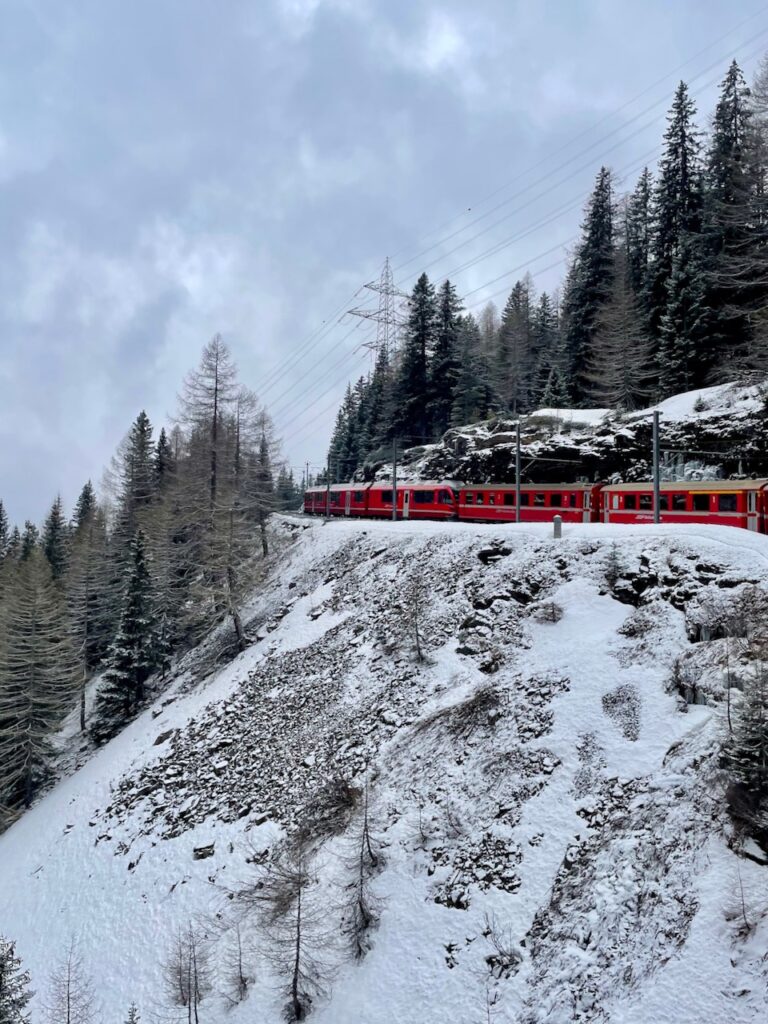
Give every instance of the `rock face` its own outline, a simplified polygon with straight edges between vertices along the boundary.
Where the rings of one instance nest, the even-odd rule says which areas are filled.
[[[335,522],[298,531],[286,522],[277,532],[298,534],[246,613],[255,644],[232,662],[201,678],[199,653],[173,690],[0,838],[3,927],[13,934],[33,975],[43,976],[52,953],[77,933],[88,962],[116,964],[100,1000],[112,1020],[134,999],[147,1009],[164,1006],[163,952],[192,919],[207,930],[212,962],[226,964],[235,925],[249,960],[249,997],[233,1008],[218,985],[205,997],[206,1022],[283,1021],[282,978],[265,944],[258,909],[240,907],[234,895],[247,882],[259,886],[269,861],[289,841],[308,836],[307,924],[329,973],[311,1013],[318,1024],[371,1024],[493,1021],[528,1024],[718,1020],[752,1024],[764,1020],[768,915],[764,863],[732,830],[719,754],[724,731],[723,639],[716,628],[728,608],[763,617],[767,601],[768,540],[730,529],[567,527],[562,541],[552,541],[549,528],[492,528],[450,524]],[[361,964],[351,955],[345,938],[365,807],[377,861],[369,882],[377,925],[368,935]],[[749,670],[736,645],[728,652],[733,676]],[[58,912],[45,930],[38,923],[52,905]]]
[[[661,402],[661,448],[673,478],[702,472],[705,477],[741,475],[768,477],[768,409],[766,388],[724,385]],[[621,415],[609,412],[587,424],[579,423],[578,410],[550,410],[558,416],[532,414],[523,421],[522,436],[524,479],[546,483],[577,480],[598,481],[616,477],[627,481],[648,479],[651,471],[652,433],[652,411]],[[515,450],[515,422],[499,419],[448,431],[439,443],[405,452],[399,471],[413,479],[452,479],[477,482],[514,480]]]

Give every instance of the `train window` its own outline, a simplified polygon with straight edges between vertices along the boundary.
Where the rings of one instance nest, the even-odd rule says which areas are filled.
[[[392,490],[383,490],[381,493],[381,500],[382,504],[392,504]]]
[[[660,496],[660,511],[669,511],[669,499],[668,495],[664,494]]]
[[[550,493],[550,505],[556,507],[561,507],[563,504],[563,494],[556,492]]]
[[[613,509],[618,509],[619,505],[619,498],[618,494],[612,495],[612,500],[611,504]]]
[[[438,503],[443,504],[447,504],[449,505],[453,503],[453,496],[451,492],[447,490],[440,490],[438,497]]]
[[[503,504],[506,506],[515,506],[515,492],[504,492],[503,499]]]
[[[693,510],[699,512],[708,512],[710,507],[710,495],[703,493],[694,493],[692,496]]]
[[[672,507],[674,511],[687,511],[687,502],[686,495],[681,493],[675,493],[672,497]]]
[[[466,492],[464,498],[465,496],[465,503],[469,505],[474,504],[474,496],[473,492]]]
[[[650,494],[641,494],[639,498],[639,506],[640,510],[651,510],[653,507],[653,496]]]
[[[484,504],[485,500],[485,496],[484,496],[483,492],[476,492],[476,505],[480,505]]]
[[[417,490],[412,493],[413,502],[420,505],[433,504],[435,500],[435,491],[421,491]]]
[[[637,496],[633,494],[626,494],[624,498],[624,508],[628,510],[637,510]]]
[[[489,493],[488,498],[490,506],[491,505],[495,505],[496,503],[496,497],[495,493]]]
[[[545,494],[540,492],[536,492],[534,496],[534,506],[545,506]]]
[[[521,493],[520,502],[521,507],[530,505],[530,493]]]
[[[337,493],[332,493],[331,496],[331,504],[334,505],[338,505],[340,501],[340,495]]]
[[[354,491],[353,494],[353,498],[355,502],[363,502],[364,498],[364,491]]]
[[[718,497],[718,511],[723,512],[737,512],[737,494],[720,494]]]

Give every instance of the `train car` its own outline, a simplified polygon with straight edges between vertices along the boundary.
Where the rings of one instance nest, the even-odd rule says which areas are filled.
[[[736,480],[665,482],[660,485],[660,521],[664,523],[701,523],[739,527],[755,532],[766,533],[768,522],[768,479],[734,481]],[[606,485],[602,491],[603,521],[607,523],[636,524],[654,522],[654,504],[653,485],[649,482]]]
[[[438,482],[398,483],[396,496],[397,508],[397,519],[427,519],[448,520],[457,518],[459,489],[461,485],[451,481]],[[367,516],[392,519],[393,489],[390,481],[370,484],[367,489]]]
[[[304,512],[308,514],[326,515],[326,499],[330,493],[330,516],[365,516],[367,512],[367,503],[366,486],[357,484],[350,485],[332,485],[329,492],[326,487],[309,488],[304,495]]]
[[[600,500],[601,484],[530,484],[521,484],[520,522],[551,522],[557,514],[566,522],[598,522],[600,517]],[[459,519],[467,521],[488,522],[516,522],[516,490],[507,484],[484,484],[480,485],[465,485],[459,492]]]

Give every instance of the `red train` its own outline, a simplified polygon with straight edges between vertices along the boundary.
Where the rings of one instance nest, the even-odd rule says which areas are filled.
[[[635,524],[654,522],[653,485],[649,482],[620,484],[522,484],[520,490],[520,522],[549,522],[558,514],[567,522],[597,522]],[[662,483],[660,490],[660,520],[664,523],[703,523],[732,526],[768,534],[768,479],[735,481],[707,481]],[[516,522],[516,488],[507,484],[465,484],[454,481],[397,483],[395,499],[398,519],[460,520],[478,522]],[[393,491],[391,482],[376,483],[333,485],[329,492],[323,487],[307,489],[304,498],[305,514],[392,519]],[[325,506],[330,492],[329,511]]]

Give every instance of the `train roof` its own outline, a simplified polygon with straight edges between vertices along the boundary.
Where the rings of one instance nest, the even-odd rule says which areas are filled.
[[[459,489],[465,486],[462,482],[450,480],[426,481],[397,480],[397,489],[409,487],[437,488],[444,487],[455,489]],[[367,486],[369,490],[379,490],[386,489],[391,490],[394,482],[390,481],[376,481]]]
[[[572,490],[590,490],[599,485],[595,483],[587,483],[582,481],[577,483],[539,483],[521,482],[520,486],[521,490],[555,491]],[[470,483],[461,485],[463,490],[479,490],[512,491],[516,490],[515,483],[484,483],[480,484]]]
[[[725,491],[756,490],[762,489],[768,486],[768,479],[757,479],[753,480],[723,480],[701,481],[665,481],[660,483],[660,490],[664,492],[698,491],[707,492]],[[607,491],[616,491],[625,492],[653,490],[653,483],[649,481],[639,481],[631,483],[608,484],[602,490]]]

